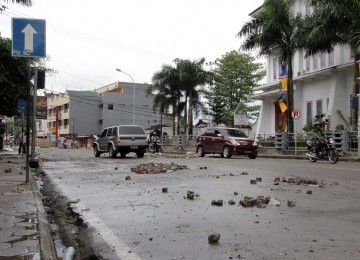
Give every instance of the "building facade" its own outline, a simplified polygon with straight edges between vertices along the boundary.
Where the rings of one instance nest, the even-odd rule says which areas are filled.
[[[338,46],[330,53],[324,53],[308,57],[305,56],[305,50],[300,50],[295,53],[293,61],[294,101],[294,108],[300,111],[300,117],[294,121],[294,130],[296,133],[301,132],[303,127],[308,123],[313,121],[315,115],[324,114],[329,123],[328,130],[334,130],[337,126],[341,125],[345,127],[349,124],[354,102],[352,102],[354,76],[354,52],[348,46]],[[278,102],[281,94],[280,76],[281,72],[281,61],[276,52],[266,58],[266,83],[259,87],[255,88],[255,94],[251,98],[262,101],[261,112],[256,127],[256,135],[269,134],[273,135],[277,132],[287,131],[287,115],[290,111],[282,112]],[[294,11],[304,15],[310,12],[310,8],[304,0],[296,0],[294,3]],[[254,13],[258,11],[262,9],[257,9]]]
[[[153,111],[153,96],[145,94],[148,86],[144,84],[121,82],[116,82],[92,91],[67,91],[61,94],[52,94],[48,96],[48,113],[47,126],[54,139],[56,144],[63,146],[65,141],[67,145],[73,145],[78,147],[91,146],[94,136],[100,133],[106,127],[117,125],[130,125],[135,124],[148,128],[154,125],[160,124],[161,118],[159,111]]]

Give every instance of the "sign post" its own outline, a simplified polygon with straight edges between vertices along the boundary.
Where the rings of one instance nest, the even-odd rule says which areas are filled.
[[[295,118],[294,123],[294,129],[296,129],[296,120],[301,118],[301,114],[299,110],[295,109],[294,108],[291,112],[291,116],[294,120]],[[294,134],[295,150],[295,155],[297,155],[297,146],[296,133],[294,130]]]
[[[41,58],[46,58],[46,34],[46,25],[45,20],[41,19],[34,19],[16,18],[12,18],[12,56],[30,58],[28,57]],[[30,64],[29,60],[27,68],[27,81],[28,79],[27,97],[28,105],[26,111],[26,178],[25,183],[29,183],[29,164],[30,166],[29,157],[29,146],[30,137],[29,139],[30,129],[30,93],[31,83],[30,81],[31,77]],[[32,104],[35,108],[36,96],[36,80],[35,78],[34,96]],[[33,142],[33,149],[32,154],[35,155],[35,148]],[[34,134],[36,130],[33,128],[33,141],[34,139]],[[37,120],[33,115],[33,121]],[[37,126],[34,122],[33,125]]]

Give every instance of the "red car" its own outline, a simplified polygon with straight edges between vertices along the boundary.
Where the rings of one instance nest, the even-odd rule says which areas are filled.
[[[256,159],[258,152],[258,147],[254,140],[247,137],[245,133],[239,129],[235,128],[219,127],[206,127],[201,129],[197,137],[196,142],[196,151],[199,157],[203,157],[207,154],[221,154],[222,157],[229,158],[233,155],[247,155],[251,159]]]

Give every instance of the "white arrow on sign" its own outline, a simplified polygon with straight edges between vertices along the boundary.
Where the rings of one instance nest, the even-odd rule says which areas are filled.
[[[31,54],[33,51],[33,35],[38,33],[37,32],[30,24],[27,24],[21,32],[25,34],[24,48],[24,52],[28,53],[26,54]]]

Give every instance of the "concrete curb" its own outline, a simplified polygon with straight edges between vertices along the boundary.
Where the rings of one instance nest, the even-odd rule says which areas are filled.
[[[30,178],[30,180],[36,205],[37,211],[38,227],[39,235],[39,239],[41,255],[41,259],[45,259],[54,260],[58,259],[57,256],[50,229],[48,220],[47,215],[43,206],[41,195],[40,191],[38,190],[34,181],[34,178]],[[41,168],[39,168],[35,170],[37,171]]]

